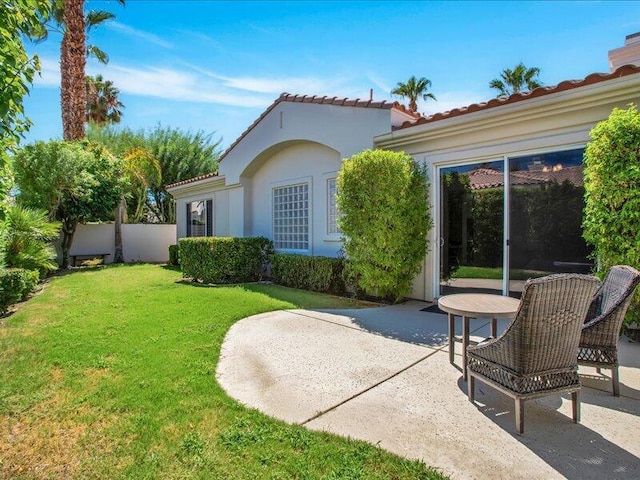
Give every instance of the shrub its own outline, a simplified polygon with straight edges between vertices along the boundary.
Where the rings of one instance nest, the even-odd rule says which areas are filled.
[[[260,279],[269,254],[273,253],[273,245],[270,239],[262,237],[236,238],[230,237],[193,237],[180,239],[179,244],[180,264],[184,275],[205,283],[238,283],[256,281]]]
[[[310,256],[291,254],[273,254],[271,258],[271,275],[276,282],[284,286],[320,292],[340,294],[345,294],[345,282],[343,276],[345,263],[345,259],[316,256]]]
[[[179,265],[179,246],[177,245],[170,245],[169,248],[169,264],[172,265]]]
[[[404,153],[379,150],[366,150],[344,161],[338,177],[338,206],[340,213],[339,224],[344,237],[344,249],[362,288],[369,293],[398,301],[410,291],[413,279],[419,272],[428,248],[427,235],[432,225],[428,201],[429,189],[426,169]]]
[[[0,264],[4,263],[8,268],[19,268],[37,271],[42,278],[46,273],[58,269],[56,261],[56,252],[51,242],[59,237],[60,229],[60,222],[49,222],[45,211],[27,208],[16,205],[8,207],[5,218],[0,224]]]
[[[640,221],[640,114],[633,104],[626,110],[615,108],[607,120],[601,122],[591,130],[591,140],[587,146],[584,159],[585,203],[585,211],[583,223],[583,235],[586,241],[594,247],[594,256],[599,267],[599,275],[604,276],[611,266],[623,263],[640,269],[640,237],[637,232]],[[627,322],[640,322],[640,292],[637,291],[627,316]]]
[[[4,269],[0,270],[0,313],[5,313],[10,306],[26,298],[33,290],[38,280],[38,272],[17,268],[13,269]]]

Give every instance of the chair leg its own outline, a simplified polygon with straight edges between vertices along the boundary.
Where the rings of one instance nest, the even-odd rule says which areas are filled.
[[[473,375],[469,373],[468,379],[468,383],[467,387],[468,391],[468,395],[469,401],[473,403],[475,398],[475,379]]]
[[[452,313],[448,313],[448,330],[449,352],[449,360],[452,365],[455,361],[455,344],[454,340],[455,330],[455,317]]]
[[[616,364],[616,366],[612,368],[612,378],[613,390],[613,394],[616,398],[620,396],[619,372],[619,368]]]
[[[579,423],[580,421],[581,410],[580,397],[580,391],[576,391],[571,393],[572,399],[572,414],[574,423]]]
[[[522,434],[524,430],[524,399],[516,398],[515,401],[515,416],[516,430],[518,434]]]

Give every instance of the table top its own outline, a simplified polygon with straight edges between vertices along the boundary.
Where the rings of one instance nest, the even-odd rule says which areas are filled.
[[[476,318],[477,317],[505,318],[510,319],[514,317],[518,309],[520,303],[519,299],[506,296],[491,294],[469,293],[462,293],[443,296],[438,299],[438,305],[440,309],[449,313],[456,315]]]

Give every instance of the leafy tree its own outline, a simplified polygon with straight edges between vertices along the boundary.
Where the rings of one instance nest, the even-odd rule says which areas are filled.
[[[87,76],[86,80],[87,121],[96,125],[101,126],[118,123],[121,121],[123,104],[118,100],[119,91],[110,80],[105,80],[100,74],[95,77]]]
[[[70,142],[52,141],[47,143],[40,142],[24,147],[14,158],[13,167],[19,191],[17,198],[18,203],[27,207],[43,209],[49,213],[49,218],[62,222],[62,240],[63,268],[68,268],[68,256],[78,222],[112,220],[114,211],[127,187],[127,181],[122,160],[112,155],[104,146],[87,142]]]
[[[613,265],[626,264],[640,269],[640,236],[637,229],[640,224],[640,114],[635,105],[630,105],[626,110],[617,108],[613,110],[608,119],[596,125],[590,132],[591,139],[586,148],[584,159],[585,209],[583,220],[583,235],[586,241],[594,247],[594,256],[597,261],[602,277]],[[627,320],[638,322],[640,318],[640,293],[636,293],[634,300],[629,310]]]
[[[344,161],[338,177],[338,190],[337,201],[340,212],[339,225],[344,235],[344,249],[362,288],[369,292],[398,301],[411,290],[413,280],[420,270],[422,262],[428,250],[427,235],[432,225],[428,202],[429,196],[429,187],[426,169],[405,153],[379,150],[366,150]]]
[[[426,91],[431,87],[431,81],[423,77],[419,79],[412,75],[407,82],[398,82],[396,87],[391,92],[391,94],[401,96],[409,100],[409,109],[413,111],[417,111],[417,101],[420,97],[425,101],[429,99],[436,100],[436,97],[431,93]]]
[[[537,77],[540,73],[540,69],[536,67],[528,68],[521,62],[512,69],[504,69],[500,75],[500,79],[493,79],[489,84],[490,88],[499,90],[499,96],[507,96],[529,90],[530,91],[543,85]]]
[[[59,237],[60,222],[50,222],[47,217],[47,212],[14,205],[8,209],[4,220],[0,224],[0,236],[3,247],[2,263],[8,268],[19,268],[36,271],[42,276],[47,272],[57,269],[56,252],[50,242]]]
[[[136,132],[129,129],[116,130],[112,128],[90,128],[88,132],[88,138],[105,145],[117,155],[125,155],[134,148],[144,149],[154,158],[158,161],[161,172],[161,180],[150,182],[144,201],[150,215],[162,223],[175,223],[175,207],[172,197],[165,189],[166,185],[216,171],[220,154],[219,147],[221,140],[213,140],[213,133],[209,134],[200,131],[195,133],[182,131],[174,128],[157,126],[154,130],[148,131],[141,130]]]
[[[102,11],[89,11],[85,17],[84,10],[85,0],[51,0],[52,10],[51,21],[42,23],[31,31],[31,37],[38,41],[46,39],[50,29],[62,34],[60,67],[61,77],[61,103],[63,130],[63,139],[68,140],[77,140],[83,138],[85,134],[84,125],[87,114],[86,97],[86,83],[85,68],[87,55],[93,55],[102,63],[108,63],[108,55],[95,45],[87,45],[86,40],[88,31],[107,20],[114,18],[113,13]],[[123,5],[125,0],[117,0]]]
[[[50,11],[48,0],[0,0],[0,119],[0,188],[0,217],[6,207],[6,201],[7,193],[10,187],[10,175],[7,167],[9,162],[11,152],[16,148],[23,134],[29,129],[31,122],[24,116],[23,97],[29,93],[29,88],[40,69],[38,56],[31,57],[27,55],[22,38],[47,19]]]

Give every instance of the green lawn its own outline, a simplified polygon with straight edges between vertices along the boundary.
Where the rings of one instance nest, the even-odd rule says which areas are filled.
[[[501,268],[478,267],[461,265],[452,275],[453,278],[468,278],[491,279],[503,279],[503,269]],[[510,276],[511,280],[526,280],[530,278],[538,277],[550,274],[550,272],[532,270],[510,269]]]
[[[213,376],[224,335],[235,321],[254,314],[284,308],[332,308],[359,307],[358,302],[268,285],[252,285],[241,287],[200,288],[178,282],[181,273],[161,266],[135,265],[79,271],[52,279],[41,293],[22,305],[17,313],[0,321],[0,478],[111,478],[314,479],[417,479],[445,478],[419,462],[405,460],[364,442],[354,441],[285,424],[240,405],[224,393]]]

